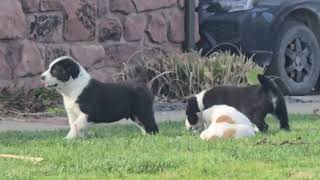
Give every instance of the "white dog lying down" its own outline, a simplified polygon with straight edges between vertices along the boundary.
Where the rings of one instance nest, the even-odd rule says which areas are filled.
[[[224,105],[216,105],[199,113],[199,124],[194,125],[190,125],[188,120],[186,120],[186,127],[189,129],[201,128],[201,127],[206,129],[201,132],[200,138],[203,140],[209,140],[219,138],[238,138],[251,136],[255,135],[255,131],[258,131],[253,126],[250,120],[243,114],[234,108],[230,106]]]

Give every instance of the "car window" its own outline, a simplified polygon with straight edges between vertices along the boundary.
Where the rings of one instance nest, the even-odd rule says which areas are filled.
[[[252,8],[259,0],[200,0],[200,5],[203,4],[217,3],[218,2],[222,8],[226,10],[226,11],[230,11],[243,10]]]

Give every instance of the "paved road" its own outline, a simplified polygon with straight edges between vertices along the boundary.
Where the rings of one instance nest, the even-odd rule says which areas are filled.
[[[60,118],[52,118],[30,119],[25,119],[22,121],[16,121],[8,120],[10,121],[4,120],[0,121],[0,132],[14,130],[22,130],[20,131],[29,130],[33,131],[44,130],[52,130],[57,129],[68,128],[67,122],[66,118]],[[289,113],[308,114],[312,114],[315,109],[320,109],[320,96],[306,96],[302,97],[287,97],[287,101],[288,109]],[[177,111],[158,111],[155,115],[158,122],[169,121],[179,121],[184,120],[184,110],[179,110]],[[116,123],[127,123],[131,121],[121,120],[121,121]]]

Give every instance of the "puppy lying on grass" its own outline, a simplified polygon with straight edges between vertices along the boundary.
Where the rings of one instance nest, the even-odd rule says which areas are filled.
[[[218,138],[233,138],[237,139],[238,138],[247,137],[255,135],[255,131],[258,131],[258,129],[255,130],[250,120],[243,114],[234,108],[230,106],[224,105],[217,105],[207,109],[200,113],[200,119],[198,123],[197,127],[203,127],[206,129],[201,132],[200,138],[203,140],[210,140]],[[190,126],[187,119],[186,124],[188,129],[190,129],[191,125]]]
[[[198,118],[197,113],[204,111],[209,108],[215,105],[227,105],[235,108],[249,118],[251,122],[255,124],[259,129],[259,131],[264,132],[268,130],[268,125],[265,121],[265,118],[269,113],[276,116],[280,123],[280,128],[285,130],[289,130],[287,107],[282,93],[275,82],[270,78],[263,75],[258,75],[258,79],[260,83],[260,85],[249,86],[245,87],[227,86],[220,86],[205,90],[187,99],[186,115],[188,120],[189,124],[193,125],[197,124]]]

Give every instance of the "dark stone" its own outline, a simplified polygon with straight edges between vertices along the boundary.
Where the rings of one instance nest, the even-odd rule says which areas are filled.
[[[109,40],[118,41],[121,39],[122,31],[122,29],[121,24],[119,20],[115,18],[104,18],[99,24],[99,41],[102,42]]]
[[[47,14],[35,14],[28,16],[29,32],[29,38],[35,40],[42,42],[58,42],[62,41],[62,15],[58,14],[49,14],[45,13]]]
[[[93,6],[89,3],[84,0],[82,0],[82,3],[80,7],[77,11],[76,14],[79,20],[87,30],[91,32],[91,35],[94,35],[95,33],[96,19],[96,10],[94,6]]]
[[[65,23],[64,36],[66,40],[75,41],[93,40],[95,38],[97,10],[97,0],[74,0],[72,1],[64,1],[64,6],[66,13],[66,19]]]

